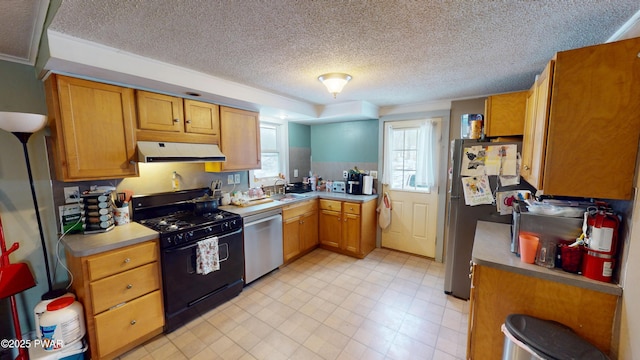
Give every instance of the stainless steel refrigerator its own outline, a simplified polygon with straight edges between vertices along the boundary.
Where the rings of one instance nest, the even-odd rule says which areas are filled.
[[[464,153],[464,149],[473,146],[492,146],[504,144],[516,144],[520,154],[521,150],[521,142],[503,143],[492,143],[469,139],[457,139],[452,141],[451,156],[451,175],[448,189],[447,202],[448,209],[445,262],[445,293],[463,299],[469,299],[471,281],[469,277],[471,256],[477,220],[505,223],[511,223],[512,215],[500,215],[495,204],[470,206],[465,205],[465,200],[461,173]],[[535,189],[520,178],[520,185],[505,186],[498,187],[498,176],[489,176],[490,187],[493,192],[504,191],[525,189],[535,193]]]

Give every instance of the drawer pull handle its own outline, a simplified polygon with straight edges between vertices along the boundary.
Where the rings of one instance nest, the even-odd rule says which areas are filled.
[[[126,289],[132,289],[133,285],[131,284],[127,284]]]
[[[136,320],[132,320],[130,323],[132,325],[134,325],[138,322]]]
[[[176,118],[172,120],[174,121],[172,122],[176,123],[180,122],[180,120]]]
[[[125,258],[124,261],[125,264],[130,262],[131,261],[130,258]]]

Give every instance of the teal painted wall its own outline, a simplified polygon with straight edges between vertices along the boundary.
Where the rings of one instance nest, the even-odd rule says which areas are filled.
[[[311,147],[311,136],[310,138],[311,127],[308,125],[299,124],[295,123],[288,123],[289,147]]]
[[[365,121],[357,121],[316,125],[311,126],[311,153],[313,158],[313,162],[363,162],[374,163],[378,161],[378,120],[367,120]]]
[[[34,67],[27,65],[4,61],[0,60],[0,111],[21,112],[47,114],[43,83],[37,79]]]

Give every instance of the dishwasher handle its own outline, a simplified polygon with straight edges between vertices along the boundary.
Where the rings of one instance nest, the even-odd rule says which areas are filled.
[[[281,222],[282,216],[281,214],[277,214],[268,217],[262,218],[249,222],[245,223],[244,226],[245,227],[253,226],[261,223],[270,221],[275,220],[280,220]]]

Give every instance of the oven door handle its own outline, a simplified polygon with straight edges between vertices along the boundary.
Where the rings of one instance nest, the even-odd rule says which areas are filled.
[[[166,253],[170,253],[184,250],[197,246],[198,242],[196,240],[196,242],[177,248],[173,248],[165,249],[164,252]],[[230,236],[235,235],[242,232],[242,229],[239,229],[235,231],[221,236],[217,236],[219,240],[226,237]],[[208,236],[210,237],[205,237],[207,238],[214,237],[212,236]],[[205,239],[204,237],[203,240]]]

